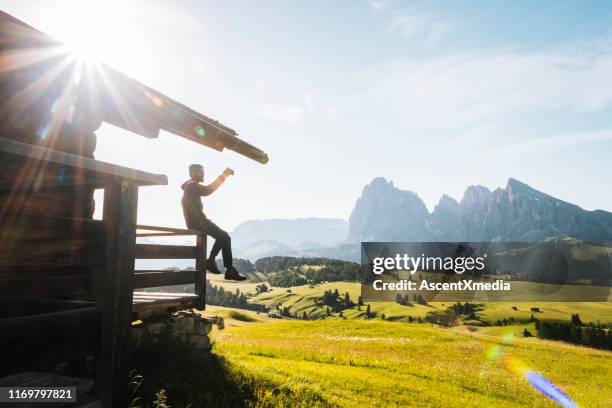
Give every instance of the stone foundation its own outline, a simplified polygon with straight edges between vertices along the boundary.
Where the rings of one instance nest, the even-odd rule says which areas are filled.
[[[214,317],[210,318],[201,316],[199,312],[196,309],[184,310],[168,315],[158,316],[133,323],[132,328],[132,338],[136,346],[146,339],[154,341],[160,336],[169,334],[177,337],[184,341],[209,350],[211,346],[209,335],[213,324],[216,324],[219,329],[223,329],[224,325],[223,318],[219,317]]]

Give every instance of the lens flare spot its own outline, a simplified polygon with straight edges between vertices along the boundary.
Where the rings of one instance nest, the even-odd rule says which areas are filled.
[[[37,129],[36,133],[39,137],[42,140],[46,139],[49,130],[47,126],[44,126]]]
[[[501,354],[501,350],[499,346],[500,345],[494,345],[486,352],[487,359],[492,360],[497,360],[500,358]]]
[[[59,184],[63,184],[64,182],[65,172],[65,168],[63,167],[61,168],[60,168],[57,176],[57,180]]]
[[[73,124],[75,117],[74,119],[76,109],[74,104],[73,104],[68,108],[68,112],[66,116],[66,122],[70,124]]]
[[[503,362],[507,369],[520,376],[524,375],[528,368],[527,367],[522,361],[516,358],[510,356],[506,358],[505,358]]]
[[[202,126],[199,125],[195,127],[195,132],[198,137],[204,137],[206,133]]]
[[[153,104],[158,107],[160,107],[164,104],[163,103],[162,99],[157,96],[153,96],[151,99]]]
[[[60,103],[60,99],[58,97],[53,103],[49,109],[51,113],[55,113],[58,108]]]
[[[566,408],[577,408],[578,406],[572,399],[541,374],[528,370],[525,373],[526,378],[532,386],[545,395],[554,400]]]

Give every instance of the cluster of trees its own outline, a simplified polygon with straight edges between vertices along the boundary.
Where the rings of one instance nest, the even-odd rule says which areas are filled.
[[[206,303],[212,305],[244,309],[258,311],[264,311],[265,307],[262,305],[248,303],[247,296],[238,289],[234,292],[228,291],[222,287],[214,285],[207,279],[206,290]]]
[[[276,307],[277,313],[284,317],[292,317],[297,318],[297,314],[295,314],[295,315],[291,313],[289,307],[285,306],[277,305]]]
[[[425,318],[426,321],[435,324],[442,326],[448,327],[452,327],[457,325],[459,321],[458,316],[452,308],[447,308],[446,310],[440,311],[436,311],[428,312]]]
[[[259,283],[256,287],[256,292],[257,294],[262,293],[268,292],[269,290],[268,286],[264,283],[260,284]]]
[[[347,292],[341,297],[337,288],[333,292],[330,290],[325,291],[322,298],[322,303],[327,306],[327,314],[329,315],[331,311],[335,312],[339,312],[348,308],[352,308],[355,304],[351,299],[349,293]],[[360,296],[359,298],[360,306],[364,305]]]
[[[468,319],[473,320],[477,320],[476,311],[480,310],[476,304],[472,304],[468,302],[462,303],[458,302],[454,304],[449,308],[458,316],[463,315],[467,316]]]
[[[407,306],[411,306],[409,295],[407,294],[402,295],[398,293],[396,296],[395,300],[398,304]],[[427,303],[423,297],[419,294],[414,294],[413,297],[413,302],[422,305],[427,305]]]
[[[307,284],[307,280],[301,272],[294,270],[288,270],[284,271],[271,274],[268,279],[272,286],[280,287],[284,287],[299,286]]]
[[[612,350],[612,330],[607,328],[603,325],[590,323],[588,325],[584,325],[577,314],[572,316],[570,322],[549,322],[536,320],[535,325],[538,337],[546,339],[558,340],[600,349],[605,349]]]
[[[358,263],[326,258],[315,258],[278,256],[261,258],[257,260],[254,265],[254,270],[266,273],[272,273],[269,280],[272,285],[283,287],[303,285],[309,283],[314,284],[323,282],[342,281],[356,281],[361,279],[363,274],[362,267]],[[308,266],[316,266],[316,268],[308,268]]]
[[[493,324],[496,326],[503,326],[512,325],[516,322],[514,317],[510,317],[507,319],[504,317],[503,319],[499,319]]]
[[[251,273],[255,271],[255,267],[253,263],[246,259],[238,258],[232,258],[234,267],[241,272],[246,273]],[[222,260],[221,258],[217,258],[216,262],[220,270],[222,270],[223,265]]]
[[[410,306],[411,304],[409,300],[409,296],[406,294],[402,296],[400,293],[397,293],[396,295],[395,302],[401,305]]]
[[[456,326],[459,322],[459,317],[464,316],[471,320],[477,320],[478,318],[476,312],[481,309],[479,305],[466,302],[463,304],[458,302],[448,307],[443,311],[433,311],[427,313],[425,320],[431,323],[447,327]]]

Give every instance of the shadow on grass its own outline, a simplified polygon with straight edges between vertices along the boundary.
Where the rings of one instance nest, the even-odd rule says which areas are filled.
[[[134,348],[132,352],[132,368],[137,375],[142,376],[142,381],[133,394],[134,398],[140,398],[136,406],[146,407],[155,406],[156,395],[161,389],[165,389],[165,394],[169,405],[174,408],[183,407],[245,407],[252,406],[257,397],[242,379],[237,377],[222,358],[208,351],[169,335],[163,335],[155,342],[147,341]]]
[[[302,388],[295,390],[285,386],[280,386],[267,380],[243,373],[236,369],[223,357],[169,335],[163,335],[155,342],[144,342],[132,350],[132,380],[137,375],[139,384],[136,388],[133,381],[132,407],[180,408],[185,407],[197,408],[207,407],[335,407],[335,405],[313,390]],[[159,391],[162,390],[166,404],[159,404]]]

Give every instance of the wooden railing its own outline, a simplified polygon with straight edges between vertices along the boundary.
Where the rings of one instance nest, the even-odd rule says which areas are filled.
[[[136,244],[135,259],[195,259],[195,271],[183,270],[179,271],[165,270],[134,270],[134,289],[188,284],[195,283],[196,307],[204,310],[206,298],[206,272],[205,263],[207,248],[207,237],[201,231],[142,225],[137,225],[136,237],[162,237],[185,236],[196,236],[196,242],[195,246],[184,245]]]

